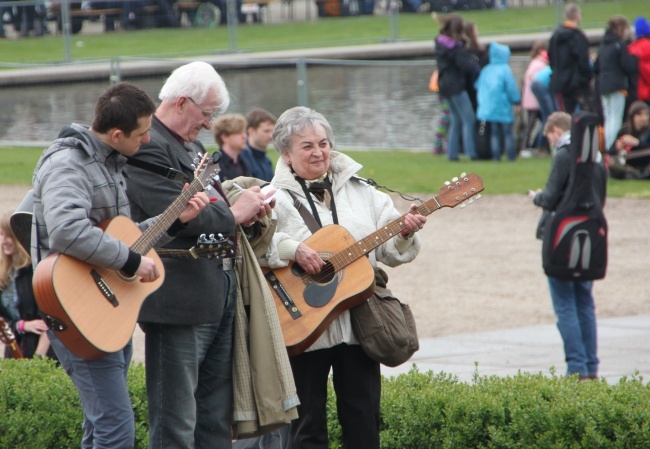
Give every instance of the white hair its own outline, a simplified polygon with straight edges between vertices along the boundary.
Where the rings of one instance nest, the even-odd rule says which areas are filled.
[[[217,95],[219,103],[218,111],[223,112],[228,108],[230,101],[230,95],[222,78],[210,64],[200,61],[196,61],[179,67],[172,72],[162,87],[159,94],[159,99],[163,101],[169,100],[173,101],[181,97],[190,97],[198,103],[202,103],[211,91],[215,91]]]

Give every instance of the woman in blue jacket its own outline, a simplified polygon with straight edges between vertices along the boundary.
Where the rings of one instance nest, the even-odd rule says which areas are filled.
[[[508,160],[512,161],[516,160],[516,153],[512,128],[514,117],[512,106],[521,102],[521,95],[517,87],[517,82],[509,65],[510,51],[509,47],[493,42],[489,47],[490,61],[482,70],[475,84],[477,91],[478,104],[477,117],[490,123],[491,131],[491,148],[493,160],[500,161],[503,142]]]

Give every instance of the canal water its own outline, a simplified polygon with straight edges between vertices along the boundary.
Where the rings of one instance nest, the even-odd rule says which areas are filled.
[[[342,149],[391,149],[430,150],[433,142],[435,121],[439,111],[436,95],[428,90],[428,81],[434,66],[433,60],[394,62],[366,62],[362,65],[338,64],[313,64],[306,66],[306,101],[308,106],[324,114],[333,126],[337,146]],[[62,127],[73,122],[88,123],[92,120],[94,104],[98,96],[108,86],[108,81],[68,84],[47,84],[1,90],[0,115],[0,142],[48,142],[54,139]],[[232,102],[228,112],[246,113],[252,107],[262,107],[277,115],[299,103],[297,70],[295,66],[288,66],[220,71],[232,96]],[[124,80],[135,83],[155,99],[165,77]],[[522,79],[528,61],[528,57],[512,57],[512,68],[518,80]],[[198,137],[207,145],[215,143],[207,129]]]

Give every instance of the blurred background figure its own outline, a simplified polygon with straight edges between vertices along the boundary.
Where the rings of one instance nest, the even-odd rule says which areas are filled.
[[[244,159],[241,155],[245,148],[247,139],[246,132],[247,125],[246,118],[241,114],[232,113],[220,116],[214,123],[212,127],[212,131],[216,142],[219,146],[221,156],[219,177],[221,181],[234,179],[239,176],[251,176],[251,170]]]
[[[650,106],[642,101],[636,101],[630,107],[628,113],[628,119],[618,132],[616,139],[608,151],[610,156],[609,169],[611,177],[618,179],[650,179]]]
[[[476,82],[478,105],[477,118],[490,123],[490,140],[493,161],[499,161],[504,147],[508,161],[513,161],[517,158],[512,128],[514,120],[513,105],[520,103],[521,95],[517,87],[517,83],[509,63],[511,53],[509,47],[496,43],[492,43],[489,48],[490,56],[490,62],[482,70]]]
[[[598,56],[594,65],[594,71],[596,75],[596,84],[602,106],[604,122],[605,144],[607,148],[611,147],[622,124],[625,111],[626,99],[628,95],[636,96],[637,60],[628,53],[626,41],[629,33],[629,21],[623,16],[618,15],[609,19],[603,40],[599,47]]]
[[[0,219],[0,314],[8,323],[25,358],[46,357],[56,358],[51,348],[46,334],[47,326],[40,316],[32,288],[32,279],[33,271],[30,257],[20,244],[10,227],[10,219],[12,210],[3,214]],[[5,358],[11,358],[10,348],[5,348]]]
[[[270,182],[272,180],[274,173],[272,162],[267,155],[267,150],[272,138],[272,132],[277,118],[267,110],[260,108],[254,108],[246,114],[247,128],[247,139],[245,148],[241,155],[241,157],[249,167],[251,172],[251,176],[260,179]]]
[[[650,23],[643,17],[638,17],[635,21],[635,28],[636,40],[629,45],[628,49],[629,53],[635,56],[638,60],[637,99],[645,102],[650,106]]]
[[[532,90],[532,85],[538,73],[549,65],[548,56],[546,49],[546,42],[542,41],[536,41],[532,43],[531,52],[531,60],[524,74],[522,94],[521,107],[526,115],[526,125],[523,138],[523,147],[518,150],[526,149],[533,142],[536,152],[548,145],[542,132],[545,119],[538,100]],[[531,136],[534,128],[539,119],[541,125],[540,129],[536,136]],[[551,112],[546,111],[546,118]]]

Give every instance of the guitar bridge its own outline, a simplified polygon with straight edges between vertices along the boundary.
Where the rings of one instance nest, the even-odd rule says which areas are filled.
[[[115,295],[112,291],[108,285],[103,279],[99,273],[95,269],[91,270],[91,275],[93,278],[97,287],[101,293],[105,298],[108,301],[116,308],[120,305]]]
[[[300,318],[302,315],[298,308],[292,299],[288,294],[278,279],[271,270],[265,274],[266,279],[275,291],[285,307],[291,316],[294,320]]]

